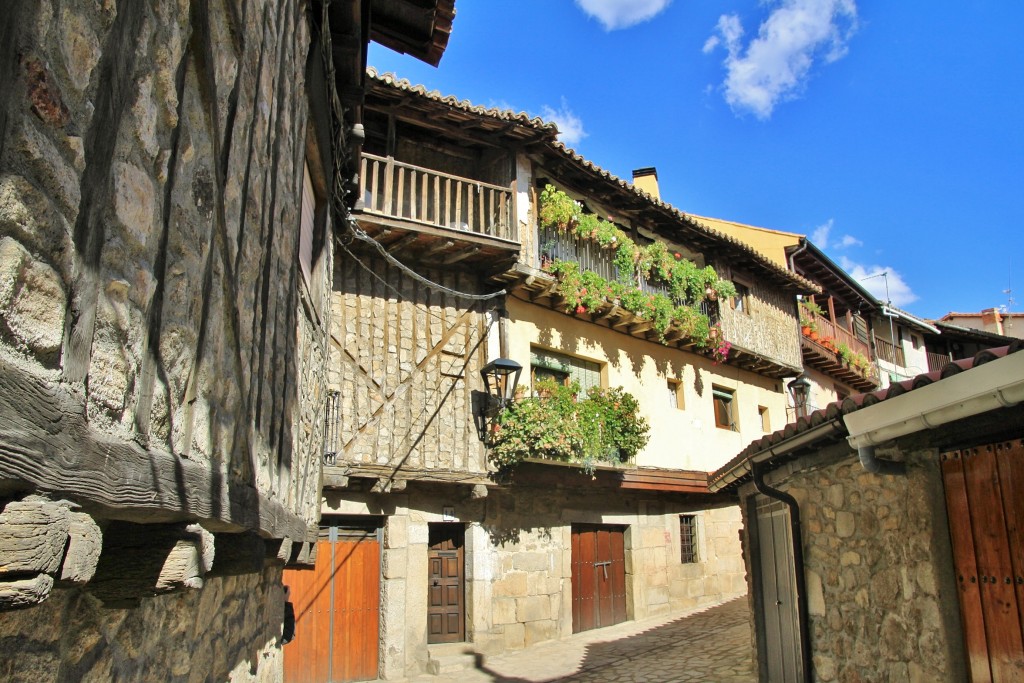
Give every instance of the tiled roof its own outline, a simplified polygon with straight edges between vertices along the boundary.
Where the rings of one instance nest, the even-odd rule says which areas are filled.
[[[428,90],[425,86],[412,84],[409,80],[400,78],[392,72],[380,73],[373,67],[367,67],[367,74],[368,78],[397,90],[407,92],[462,111],[467,113],[503,121],[515,123],[549,133],[552,140],[557,133],[557,126],[553,123],[546,122],[539,117],[531,116],[525,112],[515,112],[511,110],[478,106],[467,100],[450,95],[442,95],[438,90]]]
[[[528,113],[478,106],[467,100],[461,100],[453,96],[445,96],[436,90],[428,90],[424,85],[416,85],[391,73],[380,73],[372,67],[368,67],[367,76],[369,80],[397,91],[414,95],[428,102],[443,106],[471,115],[516,125],[531,129],[548,152],[569,162],[589,175],[599,179],[674,220],[682,223],[694,233],[735,253],[739,253],[775,278],[804,293],[820,292],[820,288],[808,280],[780,266],[742,241],[715,229],[669,204],[655,198],[598,166],[556,140],[557,126],[538,117],[531,117]]]
[[[971,358],[952,361],[940,371],[924,373],[877,391],[853,395],[841,401],[834,402],[788,425],[784,428],[752,442],[725,465],[709,475],[709,486],[714,490],[722,487],[721,481],[733,478],[724,486],[733,487],[749,479],[748,475],[736,477],[734,471],[744,469],[743,464],[753,456],[776,448],[780,452],[763,462],[772,462],[791,458],[792,454],[786,451],[787,442],[832,422],[835,429],[829,433],[834,439],[847,434],[845,426],[840,418],[845,415],[921,388],[1013,353],[1024,351],[1024,341],[1017,340],[1008,346],[981,351]]]

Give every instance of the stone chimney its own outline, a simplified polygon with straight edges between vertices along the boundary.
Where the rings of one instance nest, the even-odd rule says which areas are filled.
[[[650,195],[655,199],[660,200],[660,196],[657,172],[655,167],[648,167],[633,170],[633,186],[643,191]]]

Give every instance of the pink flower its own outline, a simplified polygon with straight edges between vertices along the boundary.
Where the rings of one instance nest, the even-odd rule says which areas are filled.
[[[674,252],[674,257],[677,261],[678,260],[682,258],[680,253],[676,252],[675,254]]]
[[[576,307],[575,311],[577,314],[581,314],[585,312],[586,311],[585,307],[581,304]]]

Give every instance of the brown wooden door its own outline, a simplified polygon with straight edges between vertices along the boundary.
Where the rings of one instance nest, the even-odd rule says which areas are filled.
[[[428,623],[428,643],[460,642],[465,640],[464,575],[464,527],[460,524],[431,524],[429,528]]]
[[[376,529],[356,529],[333,525],[324,525],[318,542],[316,563],[313,569],[285,569],[283,582],[290,587],[296,619],[295,639],[284,647],[284,680],[288,683],[335,683],[376,679],[378,674],[380,578],[380,552]]]
[[[1024,441],[1016,440],[941,454],[941,461],[965,644],[971,681],[998,683],[1024,680],[1024,505]]]
[[[626,620],[625,570],[624,553],[624,529],[620,527],[589,525],[574,525],[571,532],[573,633],[609,626]]]

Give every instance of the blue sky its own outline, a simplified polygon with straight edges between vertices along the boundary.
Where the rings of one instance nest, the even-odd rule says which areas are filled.
[[[887,272],[862,284],[883,298],[886,279],[893,303],[925,318],[1009,304],[1008,287],[1013,289],[1010,311],[1024,310],[1024,3],[1008,0],[969,0],[941,3],[838,0],[459,0],[450,45],[437,69],[373,45],[368,62],[379,69],[481,105],[522,110],[558,122],[565,142],[596,164],[628,181],[634,168],[656,165],[663,199],[687,212],[806,234],[857,278]]]

